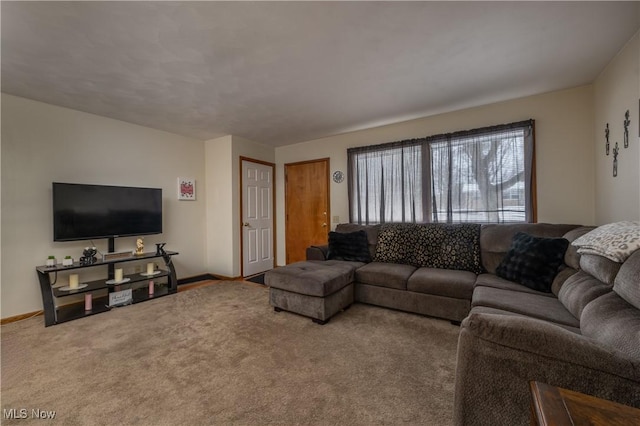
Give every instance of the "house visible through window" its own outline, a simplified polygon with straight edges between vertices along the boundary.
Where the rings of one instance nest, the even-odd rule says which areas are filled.
[[[533,158],[534,146],[534,120],[385,144],[348,149],[348,158],[350,219],[356,223],[414,222],[473,222],[477,223],[530,222],[534,219],[534,207],[532,201]]]

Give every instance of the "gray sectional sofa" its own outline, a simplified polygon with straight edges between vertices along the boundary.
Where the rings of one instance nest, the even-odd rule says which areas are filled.
[[[580,255],[574,246],[569,246],[549,292],[538,291],[496,275],[496,269],[511,247],[513,236],[520,232],[539,237],[564,238],[571,242],[594,228],[575,225],[541,224],[487,224],[478,228],[481,266],[479,270],[446,269],[376,261],[380,225],[340,224],[335,231],[339,233],[366,232],[372,263],[327,260],[328,246],[307,248],[307,262],[300,263],[297,271],[278,268],[267,276],[266,283],[278,297],[270,299],[276,310],[289,310],[325,320],[354,301],[461,322],[457,361],[454,420],[457,425],[529,424],[529,381],[535,380],[597,396],[640,408],[640,249],[621,264],[596,255]],[[331,285],[322,284],[327,271],[334,273]],[[311,296],[307,288],[320,288],[321,292]],[[410,251],[420,251],[422,247],[409,247]],[[305,311],[309,305],[315,303],[313,311]],[[441,254],[456,257],[459,252]],[[299,294],[295,292],[301,287],[308,287]],[[330,300],[328,308],[321,303]]]

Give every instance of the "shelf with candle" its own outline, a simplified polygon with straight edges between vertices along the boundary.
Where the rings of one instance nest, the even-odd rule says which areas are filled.
[[[51,266],[43,265],[36,268],[43,298],[45,326],[49,326],[103,312],[110,310],[108,306],[109,294],[122,289],[131,289],[133,294],[133,304],[176,293],[177,289],[177,280],[175,268],[172,261],[172,257],[180,253],[168,251],[163,251],[159,253],[144,253],[139,256],[123,259],[98,260],[94,263],[86,264],[76,262],[69,266],[58,264]],[[162,259],[164,262],[149,262],[146,266],[146,272],[124,274],[124,268],[114,266],[132,261],[139,261],[143,259]],[[82,279],[83,272],[76,274],[75,269],[107,268],[107,278],[88,281]],[[54,286],[59,271],[69,272],[74,271],[69,277],[69,285],[64,287]],[[64,297],[85,293],[84,303],[63,304]],[[154,284],[154,291],[150,294],[149,280],[153,277]],[[108,283],[118,278],[118,283]],[[158,263],[164,267],[158,270]],[[60,282],[66,281],[63,277]],[[150,271],[152,275],[147,275]],[[89,304],[89,295],[91,299]]]
[[[113,282],[110,280],[97,280],[85,282],[79,285],[77,289],[71,289],[61,290],[67,287],[55,287],[52,289],[54,297],[61,297],[68,296],[71,294],[83,293],[108,288],[112,288],[116,285],[127,285],[140,282],[148,282],[149,277],[144,273],[137,273],[124,275],[123,274],[121,282]],[[156,274],[152,275],[154,279],[170,276],[170,272],[165,270],[156,270]]]

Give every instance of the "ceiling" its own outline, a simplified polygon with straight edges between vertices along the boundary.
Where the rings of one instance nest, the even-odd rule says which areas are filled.
[[[640,26],[640,2],[13,2],[1,1],[1,78],[3,92],[205,140],[230,134],[274,146],[279,146],[489,103],[591,83]]]

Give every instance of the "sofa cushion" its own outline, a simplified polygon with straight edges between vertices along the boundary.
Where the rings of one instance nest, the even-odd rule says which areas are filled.
[[[587,304],[599,297],[611,291],[610,287],[584,271],[579,271],[568,278],[560,290],[558,297],[560,301],[576,318],[580,318],[583,310]]]
[[[597,228],[575,240],[572,244],[578,247],[579,254],[594,254],[609,258],[612,261],[621,263],[636,250],[640,249],[640,222],[624,221],[604,225]]]
[[[471,299],[473,291],[476,276],[473,272],[422,267],[416,270],[410,277],[407,282],[407,290],[416,292],[463,299]]]
[[[480,239],[482,264],[485,270],[490,273],[495,273],[497,267],[504,257],[511,245],[513,236],[518,232],[523,232],[533,236],[549,238],[561,237],[571,230],[581,227],[577,225],[555,224],[539,223],[521,223],[517,224],[486,224],[482,225]]]
[[[371,257],[368,246],[367,233],[363,230],[347,233],[329,232],[328,239],[328,250],[327,259],[332,260],[354,261],[367,263],[371,261]]]
[[[477,274],[483,272],[480,256],[480,225],[467,223],[461,224],[436,224],[420,224],[416,230],[417,244],[413,253],[413,265],[419,267],[436,268],[452,270],[468,271]]]
[[[574,269],[580,269],[580,255],[576,246],[570,244],[565,254],[564,263]],[[592,226],[585,226],[576,228],[564,234],[562,237],[566,239],[571,243],[583,235],[584,235],[596,228]]]
[[[556,276],[553,281],[551,288],[551,293],[557,297],[561,288],[567,279],[571,276],[578,272],[577,270],[569,267],[565,265],[561,265]]]
[[[475,287],[472,300],[472,307],[479,306],[490,307],[520,314],[560,324],[568,325],[574,327],[579,327],[580,323],[562,304],[558,299],[551,297],[523,292],[506,290],[487,287]]]
[[[609,286],[613,286],[615,278],[621,266],[621,264],[604,257],[598,255],[588,254],[582,254],[580,258],[580,268],[586,272]]]
[[[636,360],[640,360],[640,311],[613,292],[609,292],[591,302],[584,308],[581,318],[581,326],[582,334],[595,340]]]
[[[477,276],[475,284],[476,287],[481,286],[494,288],[528,293],[535,294],[547,297],[553,297],[552,293],[538,291],[506,279],[505,279],[493,274],[482,274]]]
[[[563,262],[565,252],[569,243],[565,238],[539,238],[520,232],[513,237],[512,244],[504,259],[496,269],[496,275],[506,279],[514,281],[538,291],[551,292],[551,286],[560,266]]]
[[[615,279],[613,290],[621,297],[635,308],[640,309],[640,250],[638,250],[627,259],[621,267]]]
[[[517,313],[499,309],[481,306],[476,306],[471,309],[468,315],[477,314],[486,314],[501,315],[515,317],[527,318],[534,319],[529,316]],[[566,325],[564,324],[553,323],[553,324],[572,332],[577,334],[581,334],[580,328]],[[542,320],[538,321],[545,321],[551,323],[550,321]]]
[[[358,282],[371,285],[406,290],[407,286],[407,281],[416,269],[416,268],[410,265],[377,262],[373,262],[360,267],[355,273],[355,280]]]

